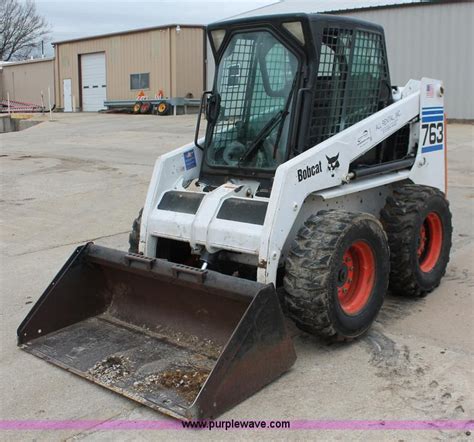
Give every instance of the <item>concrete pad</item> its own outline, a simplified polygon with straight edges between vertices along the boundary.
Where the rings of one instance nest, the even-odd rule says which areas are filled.
[[[46,122],[21,132],[0,135],[0,223],[0,324],[1,342],[0,379],[0,419],[27,420],[169,420],[163,416],[24,353],[16,347],[16,328],[76,246],[90,240],[126,251],[129,228],[144,199],[156,156],[193,139],[196,116],[169,117],[81,114],[55,114],[55,122]],[[473,174],[472,153],[473,125],[449,125],[449,194],[455,227],[453,252],[446,276],[438,289],[425,298],[417,300],[400,299],[389,295],[373,328],[365,337],[350,344],[328,346],[316,338],[296,331],[295,341],[298,359],[293,369],[278,380],[224,415],[221,419],[398,420],[467,419],[474,418],[473,379],[473,240]],[[233,431],[104,431],[92,425],[87,429],[46,431],[8,431],[0,435],[3,440],[86,440],[90,441],[135,440],[241,439],[254,438],[273,440],[302,439],[335,440],[397,440],[468,439],[463,431]]]

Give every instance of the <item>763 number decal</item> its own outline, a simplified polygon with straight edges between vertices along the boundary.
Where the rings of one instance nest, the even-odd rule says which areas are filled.
[[[444,108],[441,106],[437,107],[423,107],[422,110],[421,133],[421,139],[422,153],[426,153],[443,150],[444,146]]]
[[[422,124],[423,138],[422,146],[431,145],[438,143],[443,143],[444,135],[444,126],[443,122],[435,122],[433,123],[428,123]]]

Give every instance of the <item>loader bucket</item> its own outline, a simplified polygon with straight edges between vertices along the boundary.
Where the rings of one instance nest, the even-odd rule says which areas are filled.
[[[88,243],[75,251],[18,328],[18,344],[24,350],[78,375],[159,411],[180,419],[196,419],[213,418],[247,398],[278,377],[292,366],[296,357],[274,287],[209,271],[205,271],[139,255],[129,254]]]

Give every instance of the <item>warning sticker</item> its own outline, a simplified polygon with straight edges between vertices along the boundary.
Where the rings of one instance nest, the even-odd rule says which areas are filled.
[[[192,149],[188,151],[187,151],[183,154],[186,171],[196,167],[197,165],[194,150]]]

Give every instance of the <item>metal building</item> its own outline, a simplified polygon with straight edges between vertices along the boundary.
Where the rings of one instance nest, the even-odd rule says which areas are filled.
[[[285,0],[229,18],[248,17],[258,15],[289,13],[293,12],[324,13],[354,17],[383,25],[385,32],[392,84],[403,86],[410,78],[419,79],[424,76],[444,80],[446,92],[445,99],[447,112],[449,119],[474,120],[474,93],[470,83],[474,76],[474,54],[473,50],[474,36],[474,2],[470,0],[417,0],[379,0],[357,1],[353,0],[327,1],[311,1]],[[213,66],[210,59],[208,74],[208,89],[212,83]]]
[[[199,25],[168,25],[158,27],[142,29],[65,41],[55,42],[55,70],[56,102],[57,108],[67,111],[77,110],[88,111],[96,111],[103,108],[104,100],[134,100],[141,91],[151,99],[162,93],[164,97],[199,97],[205,87],[205,56],[206,48],[204,27]]]
[[[42,98],[44,101],[44,105],[48,107],[48,89],[50,92],[51,100],[54,104],[54,58],[39,59],[17,62],[2,63],[0,73],[0,99],[7,99],[7,97],[15,101],[31,103],[38,105],[42,105]]]

